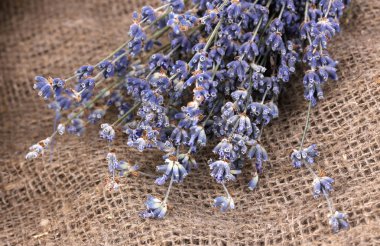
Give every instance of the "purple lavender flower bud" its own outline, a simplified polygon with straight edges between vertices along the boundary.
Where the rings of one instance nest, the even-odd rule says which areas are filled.
[[[114,153],[108,153],[106,158],[108,162],[108,169],[110,174],[113,175],[117,172],[119,172],[119,175],[122,176],[129,174],[129,173],[137,171],[139,168],[139,166],[137,164],[132,166],[127,162],[123,161],[119,161]]]
[[[301,39],[305,39],[304,40],[308,38],[308,33],[310,36],[311,30],[316,24],[317,23],[313,20],[305,23],[302,23],[300,27],[300,35]]]
[[[128,48],[130,52],[130,54],[133,58],[134,57],[140,54],[142,50],[143,46],[143,41],[139,39],[137,40],[134,39],[132,40],[128,43]]]
[[[295,23],[299,21],[300,17],[298,13],[294,11],[290,10],[285,10],[283,14],[282,20],[283,20],[285,24],[286,24],[290,27],[297,27],[297,31],[298,29],[298,22],[296,25]]]
[[[248,138],[248,136],[247,135],[243,135],[238,133],[234,133],[231,137],[231,141],[233,146],[233,150],[236,154],[239,159],[241,156],[246,154],[248,150],[248,148],[246,145]]]
[[[264,147],[263,147],[258,143],[254,143],[253,145],[248,152],[247,155],[248,158],[251,159],[255,158],[256,160],[256,166],[257,172],[261,173],[262,171],[262,163],[268,161],[268,156],[267,152]]]
[[[26,154],[25,159],[29,161],[37,158],[38,156],[43,155],[45,149],[46,149],[50,146],[51,140],[51,138],[49,137],[45,139],[36,144],[32,145],[29,149],[29,152]]]
[[[88,121],[93,124],[97,123],[100,119],[102,119],[106,112],[104,108],[99,108],[94,110],[89,114],[88,119]]]
[[[226,36],[228,40],[233,40],[238,39],[241,35],[241,27],[237,24],[230,24],[221,28],[221,33],[220,35]]]
[[[82,119],[78,118],[75,118],[71,120],[71,124],[67,126],[67,132],[71,134],[76,134],[74,135],[80,136],[84,133],[85,129],[84,122]]]
[[[94,69],[94,67],[90,65],[83,65],[85,66],[81,66],[76,72],[76,76],[77,76],[79,80],[83,80],[81,79],[84,78],[92,76]]]
[[[316,21],[323,16],[323,12],[318,8],[316,8],[313,6],[308,8],[308,16],[310,20],[315,21]]]
[[[188,143],[188,145],[193,146],[196,144],[200,145],[201,146],[205,146],[207,142],[207,137],[204,129],[202,126],[196,125],[198,126],[192,126],[190,129],[190,139]]]
[[[220,64],[222,61],[223,56],[224,58],[225,52],[225,48],[217,45],[216,45],[212,47],[209,52],[209,56],[212,61],[217,64]]]
[[[194,25],[197,20],[197,18],[189,13],[181,14],[170,13],[169,16],[169,18],[166,25],[172,27],[173,31],[175,34],[179,34],[181,31],[185,31],[194,26]]]
[[[270,24],[268,37],[266,41],[266,45],[270,46],[273,52],[274,51],[278,51],[283,55],[285,55],[286,51],[285,43],[282,39],[282,34],[284,31],[284,24],[280,19],[276,18],[276,20],[275,18],[271,24]]]
[[[161,201],[161,200],[150,195],[149,194],[147,200],[145,203],[147,209],[144,211],[140,213],[140,217],[144,218],[151,218],[162,219],[166,215],[167,209],[167,204]]]
[[[245,134],[248,136],[252,134],[252,124],[250,119],[246,114],[242,113],[241,114],[232,116],[228,120],[227,118],[226,131],[230,129],[232,131],[236,130],[236,132],[241,134]]]
[[[94,88],[95,84],[95,80],[92,78],[87,78],[83,80],[81,80],[79,81],[80,85],[80,89],[79,87],[77,91],[80,91],[84,89],[90,89],[92,90]]]
[[[229,210],[230,208],[231,210],[235,209],[234,201],[233,201],[232,197],[228,197],[221,196],[214,198],[214,207],[220,207],[220,211],[223,212],[225,212]]]
[[[61,123],[61,125],[60,123],[57,127],[57,131],[59,135],[63,135],[65,132],[65,125]]]
[[[173,11],[177,13],[177,12],[181,12],[185,7],[184,1],[182,0],[162,0],[163,3],[168,3],[172,7]]]
[[[347,221],[347,215],[344,213],[337,211],[335,211],[335,213],[330,215],[329,222],[333,232],[336,233],[343,229],[347,230],[348,228],[349,230],[349,224]]]
[[[313,164],[314,162],[315,157],[318,156],[318,153],[316,144],[312,144],[311,146],[302,150],[294,150],[291,156],[292,163],[295,168],[299,168],[303,165],[308,164]]]
[[[142,17],[142,19],[146,21],[147,23],[151,23],[155,21],[156,19],[156,14],[154,10],[151,6],[143,6],[142,9],[141,13]]]
[[[182,80],[188,77],[189,71],[187,63],[181,60],[178,60],[174,63],[176,64],[172,66],[172,69],[170,73],[175,78],[177,77]]]
[[[329,192],[333,191],[332,183],[334,182],[334,179],[333,179],[329,177],[317,177],[319,178],[315,178],[313,182],[313,192],[314,198],[318,198],[321,194],[329,194]]]
[[[260,102],[253,102],[249,104],[247,108],[250,115],[254,117],[255,117],[255,119],[254,123],[257,124],[262,124],[267,125],[273,119],[277,117],[278,113],[278,111],[273,107],[269,107],[268,105],[259,103]]]
[[[167,70],[172,66],[172,62],[170,58],[169,57],[162,54],[154,54],[150,57],[149,64],[149,69],[151,70],[158,69],[158,70],[162,68],[162,69]]]
[[[99,64],[99,70],[100,68],[103,72],[103,75],[105,79],[109,78],[114,76],[115,68],[111,61],[107,60],[104,61]]]
[[[228,73],[231,78],[235,78],[237,77],[240,81],[244,81],[245,80],[247,75],[246,75],[249,69],[249,66],[247,62],[243,60],[236,60],[227,64],[228,72]]]
[[[165,164],[157,166],[156,169],[159,172],[164,172],[163,176],[156,179],[155,183],[159,185],[163,185],[166,181],[168,179],[173,178],[173,182],[183,182],[184,178],[188,175],[188,173],[184,166],[177,161],[179,160],[169,158],[165,160]]]
[[[149,85],[147,81],[143,79],[130,77],[131,78],[127,78],[127,83],[126,87],[129,94],[130,94],[135,98],[139,99],[142,92],[148,89],[149,87]]]
[[[303,152],[302,157],[308,162],[306,163],[313,164],[314,162],[314,158],[318,156],[317,145],[315,144],[313,144],[311,145],[305,149],[304,148],[304,152],[306,152],[306,157],[305,157]]]
[[[130,29],[128,33],[129,35],[133,40],[134,41],[144,41],[146,39],[146,35],[143,30],[141,26],[138,24],[135,23],[130,26]]]
[[[132,122],[128,124],[127,123],[125,131],[124,132],[128,134],[128,143],[127,141],[128,146],[133,147],[137,149],[141,152],[145,149],[154,147],[158,145],[157,139],[158,131],[153,129],[150,125],[145,125],[145,123],[135,124],[133,124],[137,122]],[[133,126],[131,127],[127,126],[129,125]]]
[[[146,90],[141,91],[141,96],[142,102],[143,102],[149,105],[154,108],[155,108],[163,104],[163,100],[164,100],[163,96],[150,89],[146,89]]]
[[[234,150],[233,152],[233,146],[229,140],[227,139],[222,139],[215,147],[214,146],[213,153],[218,154],[220,158],[231,160],[237,159],[236,158],[236,154]]]
[[[106,123],[105,124],[101,124],[101,129],[99,133],[99,134],[101,138],[111,142],[115,137],[115,131],[112,126]]]
[[[210,160],[209,163],[209,164],[211,171],[211,175],[214,179],[215,177],[216,182],[220,183],[231,180],[235,180],[235,177],[232,175],[230,165],[228,162],[220,160],[212,162],[214,161]]]
[[[229,20],[230,19],[232,21],[238,18],[246,7],[247,7],[248,4],[246,2],[237,0],[233,0],[229,6],[227,7],[226,12]]]
[[[259,178],[259,176],[257,174],[249,181],[248,186],[249,190],[254,190],[257,186]]]
[[[46,99],[50,98],[52,96],[53,92],[52,82],[49,81],[45,78],[41,76],[36,76],[35,79],[36,83],[34,84],[33,88],[39,90],[38,95]]]
[[[280,6],[285,6],[285,8],[289,10],[293,11],[297,10],[295,8],[294,0],[279,0],[281,1],[276,1],[277,5],[278,8],[280,4]]]
[[[208,53],[206,52],[197,52],[190,61],[189,64],[190,68],[197,70],[206,71],[210,68],[212,67],[212,60],[208,57]]]
[[[187,131],[178,127],[176,127],[173,131],[170,137],[171,140],[175,142],[174,143],[175,145],[186,144],[188,141],[189,137]]]
[[[239,53],[240,56],[245,56],[251,61],[256,57],[259,55],[259,50],[257,45],[254,41],[250,40],[252,35],[251,33],[250,35],[248,35],[249,40],[244,43],[240,46]]]
[[[180,119],[180,121],[178,125],[178,127],[185,128],[189,128],[192,126],[196,125],[199,121],[199,117],[202,113],[202,112],[199,108],[199,104],[197,101],[193,101],[189,103],[188,102],[187,106],[182,107],[181,110],[182,112],[175,114],[175,119]]]
[[[126,50],[122,49],[115,53],[114,57],[115,63],[114,68],[118,75],[121,76],[125,75],[129,66],[130,63],[126,54]]]
[[[222,111],[222,117],[225,119],[227,119],[235,115],[235,111],[239,108],[235,104],[231,102],[227,102],[222,108],[221,113]]]
[[[198,165],[193,156],[188,153],[184,154],[179,154],[178,156],[178,160],[180,164],[184,166],[188,173],[193,168],[198,168]]]
[[[156,73],[155,73],[150,77],[149,82],[151,85],[159,90],[159,92],[167,92],[170,87],[171,84],[169,79],[167,75],[164,73],[158,72]]]
[[[183,33],[182,32],[178,34],[174,33],[170,33],[171,47],[173,49],[179,45],[180,49],[179,48],[180,52],[185,54],[190,53],[192,46],[192,44],[189,37]]]
[[[239,89],[231,93],[231,95],[232,99],[238,103],[239,105],[244,104],[246,100],[248,95],[248,91],[246,89],[242,88]]]

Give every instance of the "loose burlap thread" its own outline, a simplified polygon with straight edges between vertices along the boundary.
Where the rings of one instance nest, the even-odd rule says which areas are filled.
[[[380,127],[380,0],[361,0],[353,1],[341,33],[332,42],[330,52],[339,62],[340,81],[328,83],[325,88],[326,97],[312,112],[311,126],[306,142],[319,144],[321,155],[317,160],[316,168],[335,178],[336,183],[332,198],[338,210],[348,212],[351,230],[332,234],[328,225],[328,210],[324,199],[312,199],[311,186],[312,178],[306,170],[292,168],[288,153],[298,145],[305,122],[307,103],[303,100],[301,79],[294,78],[280,102],[280,118],[264,130],[264,144],[270,155],[270,167],[266,166],[257,191],[247,191],[246,185],[251,174],[249,169],[234,183],[228,185],[236,203],[236,211],[221,213],[212,208],[212,199],[224,192],[210,177],[206,161],[210,154],[210,146],[197,155],[201,167],[189,175],[183,184],[175,185],[169,200],[169,213],[164,220],[141,220],[137,212],[143,210],[146,194],[161,196],[167,187],[157,187],[151,178],[141,176],[122,179],[121,192],[112,193],[103,187],[107,175],[106,144],[97,138],[97,126],[90,127],[84,137],[65,136],[57,138],[53,160],[50,164],[47,157],[29,163],[24,160],[27,147],[52,133],[53,115],[32,88],[34,75],[39,74],[57,76],[66,75],[80,65],[96,62],[126,39],[131,12],[140,8],[146,3],[157,5],[157,1],[76,0],[33,0],[1,0],[0,5],[0,140],[0,245],[168,245],[181,244],[224,245],[380,245]],[[141,153],[127,147],[125,138],[118,137],[115,146],[119,158],[140,163],[144,171],[153,173],[155,165],[159,164],[160,153],[153,151]]]

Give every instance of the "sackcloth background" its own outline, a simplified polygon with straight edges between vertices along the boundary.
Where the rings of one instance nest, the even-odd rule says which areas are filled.
[[[85,137],[64,136],[57,139],[53,162],[49,164],[47,157],[28,163],[24,159],[28,146],[52,134],[53,115],[32,88],[34,76],[38,74],[57,76],[67,75],[82,64],[94,64],[126,39],[132,11],[139,9],[145,4],[158,5],[158,1],[96,0],[0,0],[0,245],[172,245],[177,244],[210,245],[380,245],[380,22],[380,0],[354,0],[348,13],[349,17],[342,25],[342,32],[333,41],[329,51],[339,62],[340,81],[328,83],[325,88],[326,98],[312,112],[311,128],[308,134],[307,144],[317,142],[321,151],[317,166],[337,180],[332,198],[339,210],[348,212],[351,230],[332,235],[327,220],[328,210],[324,199],[312,199],[311,188],[312,178],[305,169],[297,170],[292,167],[289,158],[290,151],[298,145],[305,122],[307,105],[302,96],[302,82],[296,77],[281,100],[280,118],[265,129],[263,139],[270,156],[271,167],[266,167],[257,191],[247,192],[248,172],[228,186],[236,201],[236,210],[224,214],[212,208],[212,199],[224,192],[210,177],[206,162],[210,148],[199,154],[200,168],[192,173],[183,184],[174,187],[169,200],[170,206],[167,218],[161,221],[139,219],[137,213],[143,209],[147,193],[161,196],[167,187],[157,187],[148,177],[130,177],[122,181],[122,192],[112,193],[105,190],[103,180],[107,176],[106,149],[103,141],[98,140],[96,126],[89,129]],[[138,152],[126,147],[126,140],[118,137],[115,146],[119,158],[141,163],[143,169],[152,172],[161,156],[158,152]]]

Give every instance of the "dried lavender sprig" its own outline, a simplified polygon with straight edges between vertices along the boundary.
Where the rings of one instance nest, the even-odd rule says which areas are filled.
[[[309,121],[311,112],[311,107],[312,103],[311,100],[308,104],[307,118],[300,145],[299,150],[294,150],[291,156],[293,163],[294,167],[299,167],[303,165],[307,168],[310,173],[314,178],[313,184],[314,188],[314,197],[318,198],[321,193],[322,193],[326,201],[328,208],[330,212],[329,217],[329,223],[332,227],[333,232],[337,232],[342,229],[348,229],[349,225],[347,221],[347,215],[337,211],[334,207],[333,203],[329,195],[332,190],[332,183],[335,181],[331,178],[326,176],[321,177],[313,170],[311,166],[314,162],[314,158],[318,155],[315,145],[313,145],[303,150],[302,148],[309,125]]]

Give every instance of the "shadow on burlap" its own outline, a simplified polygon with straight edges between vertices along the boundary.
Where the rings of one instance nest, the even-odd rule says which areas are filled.
[[[84,138],[69,136],[58,138],[53,162],[49,164],[48,157],[28,163],[24,158],[28,146],[51,134],[53,115],[32,89],[33,77],[37,74],[61,76],[88,62],[96,62],[125,39],[132,10],[141,8],[143,1],[92,0],[84,1],[64,0],[42,1],[3,0],[0,4],[0,182],[0,242],[4,245],[76,245],[199,244],[218,245],[249,244],[268,245],[311,244],[353,245],[380,244],[380,127],[380,2],[376,0],[359,0],[353,2],[349,22],[344,24],[342,32],[334,41],[330,51],[339,62],[340,81],[328,83],[325,89],[326,99],[313,110],[311,127],[306,143],[318,142],[321,152],[317,166],[336,179],[335,191],[332,196],[337,209],[348,212],[351,230],[333,235],[327,223],[327,205],[323,199],[313,200],[311,192],[312,177],[304,169],[296,170],[290,165],[289,152],[298,144],[305,121],[306,103],[302,97],[302,86],[299,78],[290,86],[281,101],[280,118],[265,129],[263,139],[270,156],[271,168],[266,168],[257,191],[247,192],[248,172],[229,186],[236,203],[236,210],[223,214],[211,207],[212,198],[223,193],[223,189],[212,181],[205,161],[210,148],[199,154],[200,169],[191,173],[184,183],[174,187],[169,200],[170,206],[167,218],[161,221],[143,220],[138,217],[148,193],[161,196],[167,187],[156,187],[151,179],[144,177],[130,177],[122,181],[122,193],[111,193],[105,190],[103,181],[107,174],[105,144],[97,139],[97,127],[91,127]],[[126,147],[126,139],[119,138],[115,144],[119,158],[139,162],[147,172],[153,172],[160,154],[156,152],[139,153]]]

